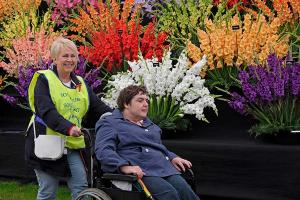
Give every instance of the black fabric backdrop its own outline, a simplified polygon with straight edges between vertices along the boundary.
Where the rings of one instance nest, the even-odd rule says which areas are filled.
[[[250,118],[242,117],[230,109],[226,104],[218,103],[219,115],[217,118],[211,111],[206,111],[208,118],[211,122],[209,124],[192,119],[192,130],[188,132],[177,132],[176,134],[164,132],[164,144],[171,150],[179,155],[192,161],[197,183],[197,189],[200,194],[217,197],[228,197],[229,199],[274,200],[296,200],[300,199],[300,163],[299,154],[300,156],[299,135],[294,135],[280,138],[281,142],[292,143],[294,145],[286,144],[281,144],[268,138],[254,138],[247,133],[247,129],[254,123]],[[20,178],[23,180],[34,180],[34,175],[32,170],[25,167],[24,160],[24,138],[23,134],[30,117],[30,113],[20,109],[14,108],[4,102],[0,101],[0,108],[0,177]]]

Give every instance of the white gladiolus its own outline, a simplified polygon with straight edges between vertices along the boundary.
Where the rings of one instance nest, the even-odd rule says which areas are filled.
[[[121,90],[130,85],[136,85],[136,82],[126,73],[118,73],[120,74],[113,75],[112,78],[113,80],[108,82],[109,92],[104,95],[107,97],[103,98],[102,97],[103,102],[110,106],[112,108],[116,108],[117,106],[117,98]]]
[[[206,55],[204,55],[203,58],[193,65],[192,68],[189,69],[187,73],[188,74],[198,75],[202,68],[206,65],[207,59],[206,60]]]
[[[147,89],[150,96],[163,97],[169,97],[173,99],[173,102],[180,106],[180,113],[176,113],[181,117],[185,114],[193,114],[200,120],[207,121],[203,113],[205,107],[212,107],[216,112],[216,107],[214,103],[214,98],[211,96],[209,91],[204,85],[205,80],[200,77],[199,73],[202,68],[206,66],[206,55],[198,62],[190,68],[188,68],[188,59],[185,51],[183,51],[179,57],[175,66],[172,65],[171,54],[169,50],[163,57],[161,62],[159,64],[156,58],[146,60],[140,56],[138,61],[131,62],[127,62],[132,70],[125,73],[120,73],[112,76],[112,80],[108,82],[107,86],[108,90],[104,97],[102,99],[105,103],[112,107],[116,107],[116,101],[119,94],[120,90],[130,85],[144,85]]]

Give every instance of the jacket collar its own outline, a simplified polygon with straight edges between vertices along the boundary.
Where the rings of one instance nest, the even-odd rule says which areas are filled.
[[[70,76],[72,81],[75,85],[75,87],[80,85],[82,84],[79,80],[74,72],[71,72]],[[57,76],[58,78],[58,74],[57,67],[55,64],[52,64],[50,68],[50,70],[52,70]]]
[[[123,114],[119,109],[115,109],[112,113],[112,116],[116,119],[121,119],[125,121],[126,120],[123,115]],[[143,123],[143,127],[147,127],[154,124],[148,117],[144,119]]]

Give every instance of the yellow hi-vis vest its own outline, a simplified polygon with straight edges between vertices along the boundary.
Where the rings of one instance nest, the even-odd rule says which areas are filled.
[[[53,102],[59,114],[63,116],[67,120],[71,122],[77,126],[81,128],[82,119],[88,110],[89,104],[89,97],[86,85],[81,77],[77,76],[78,79],[81,83],[81,87],[76,89],[70,88],[64,85],[60,80],[56,74],[51,70],[41,70],[36,72],[33,77],[29,86],[28,93],[29,104],[32,111],[35,113],[34,100],[34,91],[38,77],[42,74],[44,74],[48,81],[50,95]],[[58,135],[64,138],[66,142],[66,147],[72,149],[79,149],[85,147],[84,137],[82,136],[78,137],[68,136],[56,132],[48,127],[46,127],[46,134],[53,135]],[[33,115],[29,124],[30,127],[34,119],[35,115]]]

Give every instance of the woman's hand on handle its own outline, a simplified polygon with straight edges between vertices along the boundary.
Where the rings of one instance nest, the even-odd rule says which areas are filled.
[[[79,127],[75,126],[71,127],[71,128],[69,132],[69,135],[75,137],[80,137],[78,136],[82,135],[81,130]]]

